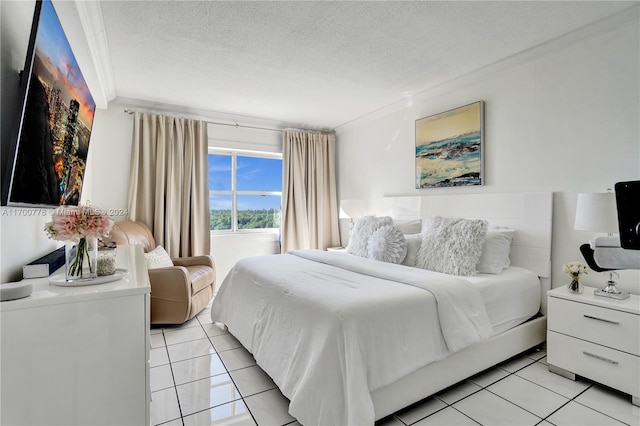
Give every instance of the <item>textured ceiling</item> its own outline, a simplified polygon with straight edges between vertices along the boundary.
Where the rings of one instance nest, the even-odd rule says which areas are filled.
[[[416,1],[339,2],[153,1],[100,1],[100,6],[111,62],[116,96],[214,111],[273,119],[315,128],[333,128],[418,93],[631,7],[639,2],[591,1],[554,2],[531,1]]]

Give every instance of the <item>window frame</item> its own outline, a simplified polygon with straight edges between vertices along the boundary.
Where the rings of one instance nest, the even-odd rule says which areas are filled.
[[[259,191],[237,190],[237,179],[236,175],[237,167],[237,157],[240,156],[260,158],[277,159],[282,160],[282,153],[278,153],[257,151],[236,149],[218,148],[209,147],[208,151],[208,155],[222,155],[231,157],[231,190],[215,190],[209,189],[209,196],[216,195],[231,195],[231,229],[218,230],[210,229],[210,233],[218,235],[227,234],[258,233],[265,234],[279,234],[281,227],[273,228],[238,229],[238,220],[237,199],[238,195],[258,195],[263,196],[276,195],[280,197],[281,202],[280,213],[282,213],[282,191]]]

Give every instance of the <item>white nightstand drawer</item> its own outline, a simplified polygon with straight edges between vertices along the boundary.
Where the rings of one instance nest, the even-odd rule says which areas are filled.
[[[547,335],[547,363],[559,367],[576,374],[615,388],[631,395],[640,395],[640,389],[640,357],[632,355],[550,331]]]
[[[630,353],[636,355],[640,355],[640,315],[633,314],[612,309],[599,307],[574,301],[552,297],[548,297],[548,329],[585,340]]]

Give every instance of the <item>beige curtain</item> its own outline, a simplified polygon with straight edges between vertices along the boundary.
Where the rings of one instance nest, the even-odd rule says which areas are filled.
[[[210,254],[208,163],[208,145],[207,126],[206,122],[174,117],[136,112],[134,116],[134,124],[129,193],[129,219],[144,222],[152,231],[157,244],[163,246],[172,258],[197,255]]]
[[[284,253],[290,250],[301,249],[323,249],[339,245],[338,211],[335,176],[335,135],[293,130],[284,130],[283,135],[283,179],[282,208],[282,240],[281,251]]]

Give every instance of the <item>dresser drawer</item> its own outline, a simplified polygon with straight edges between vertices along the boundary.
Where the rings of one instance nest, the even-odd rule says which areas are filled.
[[[548,330],[558,332],[629,353],[635,355],[640,355],[640,315],[620,311],[553,297],[548,297]]]
[[[640,357],[632,355],[561,334],[549,331],[547,335],[547,363],[559,367],[576,374],[615,388],[623,392],[633,395],[640,395]]]

